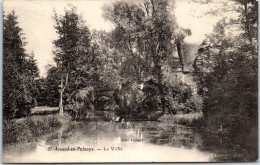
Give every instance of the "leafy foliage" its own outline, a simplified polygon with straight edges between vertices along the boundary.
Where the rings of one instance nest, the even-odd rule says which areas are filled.
[[[25,51],[24,47],[25,43],[22,36],[22,29],[19,27],[15,13],[16,12],[12,12],[7,15],[4,15],[3,30],[3,81],[3,116],[8,119],[14,117],[20,117],[28,114],[31,107],[35,104],[35,100],[33,97],[36,91],[35,84],[35,79],[39,76],[39,72],[33,55],[28,55]]]
[[[195,65],[198,72],[194,75],[199,85],[200,91],[205,102],[203,110],[205,117],[205,125],[206,129],[219,134],[226,138],[220,143],[225,143],[229,144],[229,152],[237,152],[243,150],[241,153],[244,157],[245,160],[256,160],[257,156],[257,142],[257,121],[258,117],[257,108],[257,100],[258,96],[257,92],[258,58],[258,50],[255,42],[256,36],[250,34],[257,34],[256,29],[247,27],[254,27],[257,25],[257,21],[252,22],[252,17],[257,11],[251,11],[257,9],[255,1],[238,1],[238,7],[245,7],[242,13],[239,9],[240,19],[237,20],[241,28],[241,33],[231,35],[233,31],[230,31],[230,27],[234,27],[233,22],[226,19],[220,20],[215,27],[214,33],[208,36],[208,41],[203,43],[202,44]],[[248,11],[245,10],[247,6],[250,6]],[[250,152],[250,157],[246,154]]]

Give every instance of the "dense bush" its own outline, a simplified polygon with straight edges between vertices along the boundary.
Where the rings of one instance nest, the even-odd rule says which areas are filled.
[[[202,110],[203,101],[201,96],[196,94],[192,92],[191,86],[188,85],[184,83],[176,83],[174,84],[168,84],[166,99],[167,100],[169,104],[169,108],[173,115],[174,114],[181,114],[190,113],[201,112]]]
[[[70,96],[68,100],[69,103],[70,104],[66,106],[66,109],[68,109],[74,112],[76,115],[75,117],[78,119],[82,119],[86,118],[88,114],[94,111],[94,88],[91,86],[78,90],[74,91]]]
[[[65,107],[75,112],[78,119],[84,119],[90,117],[93,112],[98,111],[109,111],[114,112],[114,115],[121,116],[138,119],[147,120],[156,120],[164,113],[162,109],[160,96],[158,94],[159,90],[159,86],[154,79],[149,79],[149,80],[137,83],[138,82],[128,82],[122,83],[122,87],[119,89],[106,88],[104,87],[96,88],[90,87],[81,89],[73,92],[69,99],[70,104]],[[165,98],[167,105],[167,110],[172,114],[201,112],[202,108],[202,97],[194,93],[189,85],[182,83],[168,83],[163,87],[166,93]]]

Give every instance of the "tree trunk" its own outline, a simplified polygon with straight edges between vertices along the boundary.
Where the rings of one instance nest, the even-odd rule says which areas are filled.
[[[164,91],[163,78],[161,67],[161,66],[157,64],[156,68],[157,68],[158,83],[159,87],[159,91],[161,103],[162,110],[165,114],[169,113],[166,111],[166,103]]]
[[[244,0],[244,7],[245,21],[245,27],[247,34],[247,36],[251,44],[252,47],[252,38],[251,34],[250,23],[248,13],[248,4],[247,0]]]
[[[65,84],[63,88],[63,79],[61,82],[60,96],[59,107],[59,111],[60,115],[63,115],[63,111],[64,113],[63,108],[63,93],[68,83],[68,76],[69,76],[67,72],[65,80]]]
[[[179,55],[181,65],[182,67],[182,72],[184,68],[183,58],[182,53],[182,45],[181,41],[178,41],[176,45],[177,47],[178,57]]]
[[[164,94],[163,85],[161,84],[159,84],[159,89],[161,97],[162,111],[166,114],[168,114],[168,111],[166,111],[166,102]]]
[[[63,91],[61,91],[60,94],[59,109],[60,116],[61,115],[63,115]]]

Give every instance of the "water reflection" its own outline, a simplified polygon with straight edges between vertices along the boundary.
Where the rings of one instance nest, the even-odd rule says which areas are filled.
[[[41,141],[25,144],[27,143],[13,145],[9,145],[4,148],[4,160],[9,160],[16,162],[108,162],[149,162],[153,161],[158,162],[198,162],[211,161],[213,157],[213,154],[199,151],[197,148],[201,145],[201,137],[194,129],[178,126],[167,126],[157,122],[138,122],[124,123],[96,122],[91,122],[83,123],[74,123],[64,126],[57,132],[42,137]],[[17,147],[21,150],[25,149],[25,146],[31,146],[31,151],[23,154],[16,152]],[[64,151],[68,149],[74,148],[76,151]],[[87,150],[83,152],[82,150]]]

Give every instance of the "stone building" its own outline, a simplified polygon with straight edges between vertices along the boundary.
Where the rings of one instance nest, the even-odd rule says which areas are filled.
[[[169,66],[165,66],[165,76],[170,82],[175,83],[182,83],[186,84],[190,86],[193,92],[193,94],[196,94],[197,92],[197,85],[193,80],[191,73],[194,71],[193,64],[196,57],[199,46],[199,45],[187,43],[186,42],[183,46],[183,50],[181,55],[176,51],[174,51],[174,52],[170,62],[169,60]]]

